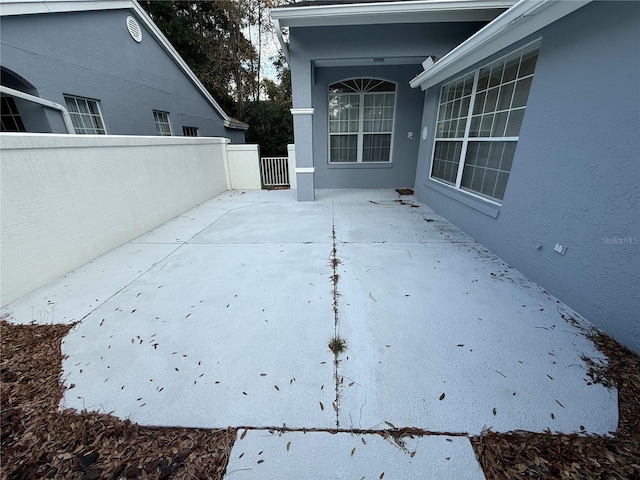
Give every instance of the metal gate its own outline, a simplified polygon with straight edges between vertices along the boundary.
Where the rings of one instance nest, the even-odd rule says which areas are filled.
[[[288,168],[288,157],[261,157],[260,162],[261,180],[263,188],[267,189],[282,188],[290,187]]]

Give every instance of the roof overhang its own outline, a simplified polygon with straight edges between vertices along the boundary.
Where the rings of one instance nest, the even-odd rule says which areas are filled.
[[[439,83],[468,68],[518,41],[523,39],[550,24],[591,2],[593,0],[574,0],[570,1],[554,0],[522,0],[513,6],[435,63],[431,65],[409,83],[412,88],[419,87],[424,90]]]
[[[271,11],[271,15],[274,20],[278,20],[281,27],[295,27],[351,25],[386,24],[442,22],[477,21],[489,21],[495,18],[498,14],[516,3],[516,0],[415,0],[415,1],[359,3],[349,4],[307,6],[299,7],[280,7]]]
[[[277,36],[287,60],[289,60],[288,45],[283,36],[283,29],[291,27],[334,26],[355,25],[421,23],[448,22],[487,22],[493,20],[501,13],[515,4],[518,0],[406,0],[408,1],[362,2],[350,4],[314,5],[279,7],[270,12]]]
[[[103,10],[130,10],[138,20],[142,22],[146,28],[175,63],[185,74],[207,101],[221,116],[225,127],[233,129],[247,130],[249,126],[228,116],[204,86],[149,16],[135,0],[44,0],[0,0],[0,16],[12,16],[34,14],[56,13]]]

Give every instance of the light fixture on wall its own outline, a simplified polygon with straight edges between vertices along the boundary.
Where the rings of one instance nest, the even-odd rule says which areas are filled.
[[[379,64],[383,63],[385,59],[383,58],[373,58],[373,63],[375,64]]]

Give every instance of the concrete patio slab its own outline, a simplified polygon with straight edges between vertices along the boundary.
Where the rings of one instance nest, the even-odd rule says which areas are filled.
[[[340,406],[340,421],[343,428],[386,429],[385,420],[399,427],[410,426],[435,431],[465,432],[474,435],[489,427],[495,431],[514,430],[580,432],[606,434],[617,427],[617,392],[590,382],[582,356],[601,357],[590,342],[560,316],[569,313],[553,298],[477,245],[433,242],[424,244],[344,244],[337,247],[340,264],[340,332],[349,342],[349,349],[338,370],[343,378]]]
[[[215,202],[208,201],[193,209],[167,222],[161,226],[135,239],[132,243],[185,243],[201,232],[227,213],[229,209],[218,206]]]
[[[65,394],[61,406],[115,413],[144,425],[164,426],[329,429],[387,429],[390,424],[444,433],[478,434],[485,426],[500,431],[527,429],[607,434],[617,428],[617,391],[589,381],[583,356],[603,359],[580,327],[563,319],[578,316],[412,197],[385,190],[318,190],[318,202],[298,203],[292,191],[227,192],[2,309],[20,323],[79,322],[63,341]],[[287,433],[275,438],[252,429],[243,441],[253,450],[231,462],[228,473],[239,478],[267,478],[321,478],[333,464],[347,478],[377,478],[385,470],[385,478],[473,478],[480,471],[466,438],[447,441],[440,435],[418,438],[414,458],[373,434],[367,456],[350,453],[360,439],[343,433]],[[334,372],[334,356],[327,344],[336,331],[349,342]],[[337,257],[338,295],[334,300],[332,250]],[[333,308],[337,298],[337,326]],[[419,452],[431,452],[425,461]]]
[[[33,322],[41,324],[60,323],[68,324],[80,320],[162,260],[176,250],[177,246],[168,244],[148,245],[139,245],[128,243],[107,253],[7,306],[2,309],[2,314],[11,314],[13,322],[25,324]]]
[[[336,233],[337,241],[341,242],[362,243],[393,243],[432,242],[472,242],[473,239],[437,215],[430,208],[410,200],[414,197],[404,197],[396,200],[385,200],[343,201],[334,203]]]
[[[263,480],[298,479],[314,480],[331,479],[463,479],[467,480],[484,479],[483,473],[475,458],[474,452],[468,439],[463,437],[435,436],[403,438],[401,447],[390,438],[386,439],[379,435],[354,435],[346,433],[333,434],[322,432],[288,432],[280,435],[254,430],[247,432],[243,439],[237,438],[232,451],[225,478],[229,480],[259,479]]]
[[[145,425],[225,428],[230,425],[288,425],[294,427],[317,426],[325,429],[335,426],[336,414],[330,406],[335,397],[332,355],[326,344],[333,332],[328,261],[329,248],[325,245],[186,245],[95,311],[71,331],[63,343],[65,384],[76,386],[66,392],[62,405],[67,408],[107,411]]]
[[[274,203],[266,202],[248,204],[242,208],[233,209],[208,228],[191,240],[192,243],[292,243],[331,242],[332,223],[333,219],[332,205],[324,203],[279,203],[274,208]]]

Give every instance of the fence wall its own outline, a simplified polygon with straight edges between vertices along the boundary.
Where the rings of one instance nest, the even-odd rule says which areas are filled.
[[[228,145],[227,150],[229,170],[229,184],[234,189],[261,189],[260,175],[259,154],[259,149],[258,145],[242,144],[236,145]]]
[[[0,238],[0,305],[5,305],[113,249],[230,188],[251,188],[247,182],[234,185],[231,178],[242,178],[235,171],[245,169],[249,154],[245,151],[242,159],[230,167],[227,155],[228,139],[219,138],[104,136],[57,135],[45,134],[1,134],[0,139],[0,195],[1,209]],[[260,189],[257,149],[255,149],[255,173]],[[232,155],[238,154],[237,148],[231,147]]]

